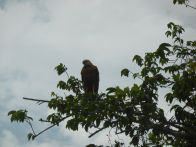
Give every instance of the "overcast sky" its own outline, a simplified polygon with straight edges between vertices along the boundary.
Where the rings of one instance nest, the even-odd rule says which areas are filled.
[[[90,59],[99,68],[100,74],[100,92],[104,92],[107,87],[119,85],[123,87],[132,85],[136,81],[120,77],[120,70],[126,67],[130,69],[134,72],[140,69],[132,62],[132,58],[135,54],[144,55],[145,52],[154,51],[160,43],[169,41],[164,34],[167,28],[166,26],[170,21],[184,26],[185,30],[184,37],[188,40],[196,40],[196,10],[172,4],[172,0],[72,0],[0,0],[0,102],[0,147],[61,147],[72,147],[70,146],[81,147],[90,143],[102,144],[108,143],[107,132],[101,133],[90,139],[85,131],[81,129],[77,132],[73,132],[65,129],[65,124],[56,127],[43,134],[34,141],[28,142],[26,136],[30,131],[29,125],[24,124],[10,123],[7,112],[14,109],[28,109],[31,116],[35,117],[33,124],[37,133],[46,127],[44,124],[37,123],[40,117],[44,117],[52,111],[47,109],[47,105],[38,105],[32,102],[22,100],[22,96],[50,100],[50,91],[57,91],[56,86],[59,79],[66,79],[66,76],[58,77],[53,68],[60,63],[66,64],[69,74],[80,78],[80,74],[83,59]],[[190,0],[192,5],[196,7],[196,0]],[[126,143],[126,138],[122,137]]]

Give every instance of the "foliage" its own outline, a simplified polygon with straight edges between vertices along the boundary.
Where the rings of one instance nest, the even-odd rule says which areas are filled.
[[[181,33],[185,31],[182,27],[169,22],[166,36],[173,38],[174,44],[162,43],[155,52],[146,53],[144,59],[137,54],[133,59],[142,70],[138,73],[133,73],[126,69],[122,69],[121,76],[129,77],[131,73],[134,78],[138,78],[142,80],[141,84],[135,84],[130,88],[110,87],[106,89],[106,93],[84,95],[83,92],[81,81],[73,76],[68,77],[68,81],[60,81],[57,85],[58,88],[68,91],[70,94],[64,97],[58,95],[54,92],[51,93],[52,98],[48,103],[48,108],[55,110],[55,113],[48,115],[45,121],[51,123],[54,127],[67,118],[66,128],[77,132],[79,126],[82,126],[87,133],[91,128],[95,128],[98,130],[88,136],[90,137],[107,128],[113,128],[116,134],[124,134],[130,137],[130,144],[141,147],[170,145],[177,147],[196,146],[196,81],[196,41],[189,41],[185,42],[181,37]],[[16,111],[12,110],[7,114],[11,116],[11,121],[15,121],[24,122],[25,119],[29,121],[33,118],[27,116],[27,110],[22,110]],[[164,98],[167,103],[169,104],[172,117],[166,116],[166,112],[162,109],[158,107],[158,99]],[[67,70],[62,63],[55,68],[58,74],[60,75]],[[36,134],[34,132],[28,134],[28,139],[33,139],[46,130]],[[160,89],[167,89],[168,92],[162,98],[159,94]],[[116,142],[116,146],[124,145],[122,143]]]
[[[27,113],[29,111],[25,110],[19,110],[17,111],[13,110],[9,112],[8,111],[8,116],[11,115],[11,119],[10,117],[11,122],[15,121],[18,122],[22,122],[23,124],[24,120],[26,122],[32,127],[31,121],[33,120],[32,117],[28,116]],[[31,138],[33,141],[36,136],[34,132],[33,127],[32,130],[34,134],[30,133],[27,135],[29,141]]]
[[[180,4],[184,4],[189,2],[189,0],[173,0],[173,4],[177,4],[176,3]]]
[[[174,4],[185,5],[187,7],[189,7],[195,9],[196,9],[196,7],[194,7],[189,4],[189,0],[173,0],[173,4],[176,5]]]
[[[11,119],[10,117],[11,122],[16,121],[17,122],[21,122],[33,120],[31,117],[27,116],[27,112],[29,111],[25,110],[19,110],[17,111],[13,110],[9,112],[8,115],[11,115]]]

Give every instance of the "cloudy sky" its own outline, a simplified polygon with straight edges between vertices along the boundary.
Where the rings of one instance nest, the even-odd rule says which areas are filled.
[[[66,64],[69,74],[80,78],[81,63],[83,59],[89,59],[100,69],[100,91],[104,92],[107,87],[119,85],[122,86],[131,86],[135,81],[119,77],[122,68],[130,68],[133,72],[138,70],[137,66],[131,62],[132,58],[135,54],[144,55],[145,52],[154,51],[161,42],[170,41],[164,35],[167,23],[171,21],[184,26],[186,31],[184,35],[186,40],[196,40],[196,10],[172,4],[172,0],[74,0],[0,0],[0,102],[0,147],[48,147],[59,146],[69,147],[73,146],[80,147],[90,143],[103,144],[108,142],[107,131],[99,134],[91,139],[88,138],[88,134],[81,129],[77,132],[73,132],[65,129],[65,124],[56,127],[43,134],[34,141],[28,142],[26,136],[30,131],[29,125],[25,124],[10,123],[7,112],[14,109],[28,109],[30,115],[35,118],[33,124],[37,133],[46,127],[45,124],[36,123],[40,117],[44,117],[52,111],[47,109],[47,105],[38,105],[32,102],[22,100],[22,96],[50,100],[50,91],[57,91],[56,86],[59,79],[66,79],[66,76],[58,77],[53,68],[60,63]],[[192,5],[196,7],[196,0],[190,0]],[[128,142],[127,138],[122,137],[126,143]]]

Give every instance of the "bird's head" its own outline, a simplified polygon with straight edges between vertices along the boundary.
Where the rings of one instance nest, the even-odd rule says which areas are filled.
[[[84,60],[82,61],[84,62],[82,62],[84,66],[89,66],[93,65],[90,60],[86,59]]]

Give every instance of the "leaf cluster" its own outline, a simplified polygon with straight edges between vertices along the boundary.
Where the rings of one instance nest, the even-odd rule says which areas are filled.
[[[29,111],[25,110],[19,110],[17,111],[13,110],[9,112],[8,111],[8,116],[11,115],[11,119],[10,117],[11,122],[15,121],[18,122],[30,121],[34,119],[31,118],[33,117],[27,116],[27,112]]]

